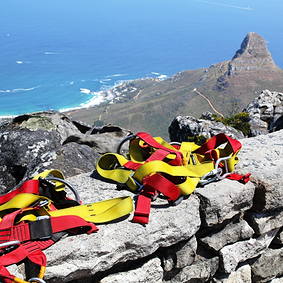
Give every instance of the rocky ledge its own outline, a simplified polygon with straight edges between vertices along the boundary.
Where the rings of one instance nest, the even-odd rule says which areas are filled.
[[[268,90],[263,90],[261,94],[248,104],[243,111],[249,114],[247,120],[250,125],[250,128],[248,136],[253,137],[260,135],[263,135],[283,129],[283,94],[279,92],[272,92]],[[191,116],[177,116],[171,123],[168,129],[171,141],[187,141],[189,136],[190,138],[203,136],[206,139],[210,138],[216,134],[223,133],[235,139],[240,139],[244,138],[243,133],[230,126],[225,126],[223,123],[215,121],[210,112],[204,112],[199,120]]]
[[[261,94],[250,103],[247,106],[243,111],[248,113],[250,117],[251,131],[251,136],[256,136],[261,134],[265,134],[279,130],[283,129],[283,94],[278,92],[272,92],[268,90],[264,90]]]
[[[245,185],[227,179],[198,188],[177,206],[171,206],[164,199],[158,198],[152,205],[149,224],[145,226],[132,222],[132,214],[125,218],[111,223],[98,225],[99,231],[90,235],[84,234],[66,237],[44,251],[47,257],[46,282],[90,282],[223,282],[282,282],[283,268],[282,264],[283,244],[283,183],[282,179],[283,151],[282,130],[269,134],[240,140],[244,148],[238,153],[239,161],[235,170],[241,174],[252,173],[251,181]],[[124,189],[118,189],[115,184],[103,181],[97,174],[95,168],[97,158],[105,152],[113,152],[121,139],[130,132],[114,126],[92,129],[87,125],[56,112],[47,112],[27,115],[1,122],[1,176],[2,192],[12,189],[14,183],[19,184],[24,180],[31,178],[40,171],[53,168],[62,170],[68,180],[78,191],[84,205],[119,196],[130,195],[135,203],[136,194]],[[20,277],[25,277],[24,264],[9,266],[10,272]]]

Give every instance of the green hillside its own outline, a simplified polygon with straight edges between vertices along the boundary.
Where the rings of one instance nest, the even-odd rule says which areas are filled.
[[[207,68],[192,70],[182,71],[165,80],[148,78],[131,81],[115,88],[110,93],[113,97],[102,104],[91,108],[72,111],[67,114],[92,125],[113,124],[128,129],[134,132],[145,131],[154,136],[161,136],[168,139],[168,128],[173,119],[177,116],[193,116],[198,119],[204,111],[209,111],[215,114],[219,113],[226,117],[230,116],[234,110],[233,105],[237,103],[239,111],[243,110],[247,105],[265,89],[272,91],[283,92],[283,70],[277,67],[266,48],[266,43],[262,37],[254,33],[249,33],[245,38],[232,60],[214,64]],[[105,96],[109,97],[109,93],[105,92]]]

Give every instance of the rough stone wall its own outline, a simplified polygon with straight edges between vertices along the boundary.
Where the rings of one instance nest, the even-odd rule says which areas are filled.
[[[243,147],[238,155],[239,161],[235,170],[241,174],[252,173],[251,181],[245,185],[227,179],[209,184],[198,188],[177,206],[170,206],[166,200],[159,198],[152,204],[149,224],[145,226],[132,222],[133,213],[127,217],[111,223],[98,225],[99,231],[91,235],[83,234],[64,238],[44,251],[47,257],[46,282],[67,282],[71,283],[84,282],[165,282],[283,282],[283,269],[282,265],[283,247],[283,180],[282,176],[283,156],[282,130],[269,134],[241,140]],[[78,190],[83,204],[93,203],[114,197],[130,195],[135,203],[137,197],[133,192],[123,189],[118,189],[116,185],[101,180],[95,170],[95,162],[102,152],[113,152],[121,138],[127,134],[119,128],[107,127],[105,131],[90,128],[61,114],[53,112],[22,116],[8,121],[0,121],[1,159],[1,173],[3,177],[8,165],[16,165],[26,170],[24,175],[27,180],[39,171],[53,168],[62,170],[68,178],[67,180]],[[26,264],[15,265],[8,267],[11,273],[21,278],[25,277],[25,265],[29,269]],[[10,170],[7,176],[13,180],[9,185],[16,181]],[[21,139],[12,139],[21,135]]]
[[[188,141],[189,137],[203,136],[205,139],[209,139],[214,136],[220,133],[224,133],[228,136],[234,139],[238,140],[244,137],[243,133],[230,126],[225,126],[223,123],[210,120],[198,119],[191,116],[177,116],[171,123],[168,129],[171,141],[178,141],[176,142]]]
[[[268,90],[263,90],[261,94],[247,105],[243,111],[249,113],[250,117],[251,131],[251,136],[256,136],[262,134],[267,134],[268,132],[272,132],[283,129],[283,94],[278,92],[272,92]]]
[[[44,251],[47,257],[46,282],[84,282],[88,283],[93,282],[109,283],[120,282],[225,282],[282,282],[283,270],[282,260],[283,252],[283,180],[282,176],[283,156],[282,130],[271,134],[241,140],[243,147],[238,155],[240,160],[236,167],[236,171],[241,174],[252,173],[251,181],[245,185],[227,179],[197,188],[194,193],[184,200],[177,206],[170,206],[166,200],[159,198],[152,204],[149,225],[140,225],[131,221],[133,215],[114,223],[98,225],[99,232],[89,235],[84,234],[65,238]],[[93,171],[75,176],[68,179],[78,190],[84,204],[124,195],[131,195],[136,200],[135,194],[126,190],[117,190],[116,185],[101,181]],[[22,272],[22,267],[10,266],[10,272]]]

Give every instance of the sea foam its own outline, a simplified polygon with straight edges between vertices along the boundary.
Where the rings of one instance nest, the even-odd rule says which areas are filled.
[[[88,89],[84,88],[80,88],[81,93],[90,94],[91,91]]]
[[[129,74],[113,74],[115,75],[110,75],[106,76],[106,78],[115,77],[126,76]]]
[[[7,90],[0,90],[1,93],[13,93],[24,92],[33,90],[40,87],[40,85],[39,85],[35,87],[28,88],[24,89],[26,88],[18,88],[10,90],[9,89]]]

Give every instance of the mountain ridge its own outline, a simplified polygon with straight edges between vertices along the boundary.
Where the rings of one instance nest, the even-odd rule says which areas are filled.
[[[116,87],[112,90],[104,92],[105,102],[92,108],[67,112],[69,115],[91,124],[114,124],[137,131],[145,131],[153,135],[168,136],[168,126],[175,117],[181,115],[189,115],[199,118],[203,112],[208,111],[215,112],[208,103],[208,99],[218,112],[227,117],[231,114],[233,103],[237,103],[239,110],[243,109],[265,89],[279,92],[283,92],[283,71],[274,62],[263,37],[251,31],[244,39],[240,47],[230,61],[225,61],[213,64],[209,67],[195,70],[184,70],[164,80],[148,78],[131,81]]]

